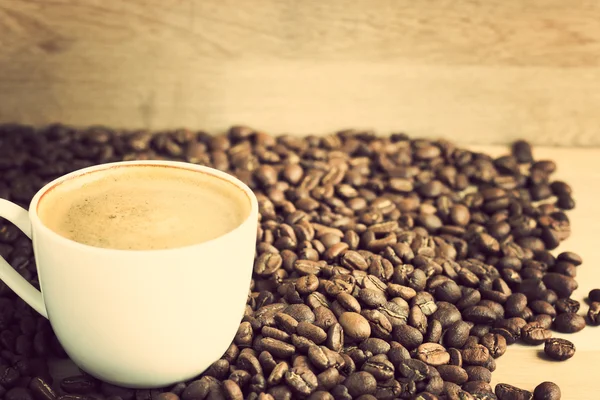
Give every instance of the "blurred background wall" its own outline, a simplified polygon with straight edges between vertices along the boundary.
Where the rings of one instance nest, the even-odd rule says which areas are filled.
[[[520,136],[547,145],[600,145],[600,2],[593,0],[353,0],[102,0],[0,0],[0,121],[40,125],[56,122],[78,125],[102,124],[115,127],[157,129],[183,127],[220,132],[232,124],[246,124],[274,133],[326,133],[345,128],[375,129],[380,133],[403,131],[411,134],[448,138],[465,143],[505,143]]]

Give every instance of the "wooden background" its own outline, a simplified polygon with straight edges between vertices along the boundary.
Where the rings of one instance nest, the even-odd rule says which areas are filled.
[[[159,129],[182,126],[220,132],[231,124],[244,123],[275,133],[325,133],[346,127],[371,128],[383,133],[402,130],[417,135],[442,136],[466,143],[503,143],[520,136],[548,145],[600,145],[600,2],[593,0],[352,0],[251,0],[0,0],[0,122],[18,122],[39,125],[57,121],[77,125],[104,124],[118,127]]]

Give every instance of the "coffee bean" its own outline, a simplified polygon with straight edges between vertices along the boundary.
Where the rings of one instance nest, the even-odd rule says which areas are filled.
[[[588,319],[588,323],[593,326],[595,326],[600,325],[600,303],[598,302],[592,302],[589,307],[587,314]]]
[[[488,349],[491,356],[497,358],[501,356],[506,352],[507,346],[506,339],[501,335],[493,333],[489,333],[482,336],[480,340],[480,344],[484,346]]]
[[[397,368],[398,371],[402,377],[412,381],[419,382],[425,380],[430,373],[430,367],[425,363],[419,360],[413,359],[406,359],[399,364]]]
[[[467,392],[473,394],[475,398],[481,398],[485,396],[489,396],[490,393],[493,394],[492,389],[489,383],[482,381],[469,381],[462,385],[462,388]]]
[[[370,373],[377,381],[385,381],[393,378],[395,369],[394,366],[387,358],[384,354],[380,354],[369,358],[364,362],[361,369],[366,372]]]
[[[556,303],[555,304],[556,312],[561,313],[565,313],[569,312],[572,313],[576,313],[578,312],[580,307],[580,303],[576,300],[568,298],[561,298],[563,299],[558,299]]]
[[[404,300],[400,298],[396,298],[396,302],[388,302],[378,308],[381,313],[386,316],[392,326],[396,326],[406,324],[408,320],[409,312],[408,304]],[[398,299],[403,300],[403,305],[400,305]]]
[[[466,366],[465,371],[468,376],[468,381],[482,381],[487,383],[491,383],[491,371],[483,366]]]
[[[502,383],[498,383],[495,388],[495,393],[499,400],[529,400],[533,399],[533,395],[531,392],[518,388],[514,386]]]
[[[288,306],[282,312],[291,316],[299,322],[305,321],[313,323],[315,319],[315,315],[309,307],[303,304],[292,304]]]
[[[438,343],[441,341],[443,330],[441,323],[437,320],[432,320],[428,324],[427,330],[424,336],[424,342]]]
[[[155,398],[157,400],[179,400],[179,396],[177,394],[170,392],[159,393]],[[119,400],[117,399],[112,399],[115,400]]]
[[[550,330],[539,325],[538,323],[532,322],[524,326],[521,330],[521,338],[524,343],[532,345],[537,345],[543,343],[548,339],[551,338],[552,334]]]
[[[95,397],[85,395],[75,394],[66,394],[59,397],[58,400],[93,400],[94,398]]]
[[[430,316],[437,320],[441,323],[443,328],[445,329],[447,328],[457,321],[462,319],[461,314],[457,307],[450,303],[440,301],[437,304],[438,308],[436,312]]]
[[[533,393],[533,400],[561,400],[561,392],[559,386],[552,382],[542,382],[536,387]]]
[[[485,364],[490,356],[489,350],[484,346],[480,344],[477,344],[472,347],[465,348],[461,351],[463,360],[467,365],[485,365]]]
[[[588,297],[589,301],[592,302],[600,302],[600,289],[593,289],[589,292]]]
[[[296,329],[296,333],[301,336],[305,337],[311,340],[317,344],[322,344],[327,338],[327,333],[321,328],[311,323],[306,321],[298,322],[298,325]]]
[[[450,355],[446,351],[444,347],[438,344],[434,343],[424,343],[419,346],[416,351],[417,358],[422,361],[430,365],[434,366],[438,366],[443,365],[449,363],[450,359]]]
[[[514,156],[518,163],[522,164],[529,163],[533,162],[533,158],[531,146],[529,143],[523,140],[518,140],[513,143],[512,148],[512,155]]]
[[[464,320],[480,324],[492,324],[495,320],[499,318],[498,314],[491,309],[481,305],[466,308],[462,313]]]
[[[360,372],[356,372],[347,377],[344,382],[344,386],[348,387],[348,392],[351,396],[356,397],[366,394],[374,394],[376,390],[377,386],[377,382],[373,375],[367,372],[362,371]]]
[[[562,313],[557,316],[554,321],[554,325],[555,329],[559,332],[568,333],[572,333],[577,332],[583,329],[586,325],[585,320],[583,317],[575,313],[566,312],[568,313]]]
[[[461,368],[460,366],[452,365],[439,365],[437,369],[441,377],[444,381],[448,381],[460,385],[464,383],[468,380],[468,375],[465,369]]]
[[[83,394],[87,394],[92,392],[96,390],[98,386],[98,382],[93,378],[89,376],[85,375],[80,375],[64,378],[60,383],[60,388],[68,393]]]
[[[309,369],[305,367],[295,367],[285,372],[285,381],[294,391],[300,395],[307,396],[316,390],[318,383],[317,378],[313,372]]]
[[[577,282],[572,278],[561,274],[550,272],[543,277],[543,281],[547,288],[554,290],[558,295],[560,297],[570,297],[573,291],[578,288]]]
[[[308,397],[308,400],[334,400],[334,396],[329,393],[324,391],[319,391],[315,392]]]
[[[551,358],[559,361],[563,361],[568,359],[572,357],[575,353],[575,347],[573,343],[565,339],[557,338],[553,338],[546,340],[544,348],[545,354]]]
[[[467,322],[462,321],[458,321],[451,325],[448,329],[444,335],[443,340],[444,344],[448,347],[462,348],[469,336],[470,331],[471,327]]]
[[[339,321],[344,333],[348,338],[352,340],[359,341],[363,340],[367,338],[371,335],[371,328],[368,321],[362,315],[355,312],[345,312],[340,316]]]
[[[407,325],[400,325],[394,327],[392,333],[392,337],[403,346],[410,350],[414,349],[421,345],[423,341],[423,336],[419,330],[411,326]]]
[[[40,400],[57,400],[58,396],[51,386],[47,382],[42,379],[38,377],[33,377],[29,384],[29,388],[33,394],[35,399]]]
[[[387,298],[383,292],[375,289],[360,289],[358,296],[359,298],[366,306],[374,308],[379,307],[383,305],[387,302]]]
[[[548,329],[552,326],[553,318],[550,316],[546,314],[540,314],[534,316],[529,320],[531,323],[535,323],[537,324],[543,328]]]

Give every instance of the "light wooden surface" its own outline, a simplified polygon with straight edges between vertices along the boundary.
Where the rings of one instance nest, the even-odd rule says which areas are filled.
[[[576,208],[568,213],[571,223],[572,235],[557,249],[556,254],[565,250],[573,251],[581,255],[584,261],[578,269],[576,279],[580,285],[572,297],[582,303],[580,312],[583,316],[587,311],[588,307],[584,299],[592,288],[600,288],[600,251],[600,229],[598,228],[600,220],[600,148],[590,149],[560,149],[540,148],[534,150],[535,157],[555,160],[558,166],[556,177],[569,183],[573,187]],[[543,350],[543,346],[526,346],[516,345],[510,346],[505,355],[497,360],[497,369],[492,375],[493,383],[509,383],[530,390],[543,381],[553,381],[561,387],[563,400],[596,400],[600,398],[600,382],[597,365],[600,361],[600,328],[587,326],[581,333],[567,334],[554,333],[554,337],[561,337],[572,341],[576,347],[576,352],[573,358],[564,362],[554,362],[541,359],[538,353]],[[495,155],[506,154],[504,148],[486,146],[477,148]]]
[[[548,145],[600,145],[600,3],[594,0],[431,0],[423,1],[401,0],[257,0],[241,2],[234,0],[0,0],[0,122],[44,124],[58,121],[78,125],[103,124],[122,127],[159,129],[180,126],[219,131],[239,122],[277,133],[323,133],[350,127],[373,128],[382,133],[404,129],[415,135],[442,136],[468,143],[505,143],[519,136]]]
[[[572,230],[572,235],[555,253],[565,250],[575,251],[583,257],[584,262],[578,269],[577,279],[579,288],[572,297],[582,302],[580,313],[585,314],[588,307],[584,300],[589,290],[600,287],[600,251],[600,230],[598,226],[600,219],[600,148],[592,149],[570,149],[540,148],[535,150],[535,157],[555,160],[558,164],[557,179],[562,179],[572,185],[577,203],[576,209],[569,212]],[[497,369],[492,375],[492,384],[507,383],[532,391],[536,385],[544,381],[553,381],[561,387],[563,400],[596,400],[600,398],[599,381],[597,374],[600,357],[600,328],[587,326],[581,333],[567,334],[554,333],[554,337],[562,337],[571,340],[576,346],[576,355],[566,362],[554,362],[539,358],[544,346],[531,346],[513,345],[509,347],[505,355],[497,360]],[[54,365],[54,372],[57,378],[77,373],[74,364],[63,362]],[[495,155],[506,154],[506,148],[502,146],[471,147]]]

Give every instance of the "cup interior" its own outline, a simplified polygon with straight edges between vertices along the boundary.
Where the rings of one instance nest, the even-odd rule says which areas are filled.
[[[236,224],[231,226],[230,230],[218,235],[223,236],[245,224],[249,219],[258,217],[258,205],[255,195],[249,187],[235,177],[215,169],[188,163],[167,161],[132,161],[103,164],[79,170],[63,176],[47,184],[35,195],[30,205],[30,214],[33,225],[37,225],[42,229],[57,234],[44,220],[42,210],[47,205],[56,204],[57,196],[69,196],[69,193],[75,193],[82,188],[96,183],[102,180],[109,180],[114,176],[125,176],[131,171],[139,172],[146,168],[152,173],[150,169],[154,169],[168,179],[171,179],[170,173],[172,172],[172,179],[196,179],[195,174],[199,174],[198,179],[199,184],[218,186],[226,191],[226,201],[218,207],[231,207],[234,203],[237,211],[241,216]],[[61,236],[65,239],[81,245],[86,244]],[[200,244],[204,241],[196,243],[190,243],[186,245]]]

